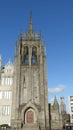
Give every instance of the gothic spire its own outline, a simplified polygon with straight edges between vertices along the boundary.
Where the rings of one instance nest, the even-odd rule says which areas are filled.
[[[56,97],[57,96],[55,96],[53,105],[54,109],[58,109],[59,111],[59,106],[58,101]]]
[[[33,32],[32,21],[32,12],[30,12],[30,17],[29,26],[29,30],[28,30],[31,34]]]

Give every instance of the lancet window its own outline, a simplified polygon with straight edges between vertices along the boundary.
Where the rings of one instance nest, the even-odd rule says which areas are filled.
[[[32,56],[31,60],[32,64],[38,63],[37,62],[37,49],[38,48],[34,47],[32,49]]]
[[[24,63],[27,64],[28,64],[29,60],[28,53],[28,47],[26,47],[28,46],[24,47]]]

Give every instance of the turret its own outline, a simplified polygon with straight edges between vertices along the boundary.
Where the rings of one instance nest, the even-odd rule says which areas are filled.
[[[56,96],[55,96],[53,105],[53,109],[58,111],[59,113],[59,106]]]
[[[61,110],[61,114],[65,114],[66,112],[66,106],[64,102],[64,97],[60,97],[61,104],[60,105]]]

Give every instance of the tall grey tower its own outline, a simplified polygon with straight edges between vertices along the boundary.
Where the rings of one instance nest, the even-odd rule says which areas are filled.
[[[29,26],[27,33],[23,34],[22,32],[20,35],[20,37],[16,46],[16,50],[14,68],[14,82],[13,91],[12,108],[11,125],[14,127],[18,128],[22,127],[22,130],[41,130],[45,130],[49,129],[49,123],[48,104],[48,89],[47,85],[46,68],[46,61],[45,46],[40,34],[36,34],[33,30],[32,21],[32,15],[30,15],[30,19]]]
[[[61,114],[66,114],[66,106],[64,102],[64,97],[60,97],[61,102],[60,106],[61,112]]]

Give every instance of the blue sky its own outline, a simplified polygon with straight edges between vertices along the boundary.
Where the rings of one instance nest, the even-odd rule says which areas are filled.
[[[10,58],[13,63],[14,59],[14,50],[15,44],[19,37],[20,32],[26,32],[28,28],[29,20],[29,16],[31,9],[32,11],[33,21],[33,25],[34,31],[38,32],[42,31],[42,35],[46,43],[47,63],[47,75],[48,79],[49,95],[49,101],[52,101],[53,97],[56,95],[59,101],[60,97],[60,96],[64,96],[66,105],[67,107],[67,111],[69,111],[68,108],[68,97],[69,95],[73,95],[73,0],[0,0],[0,53],[3,59],[3,65],[5,65],[8,61]]]

